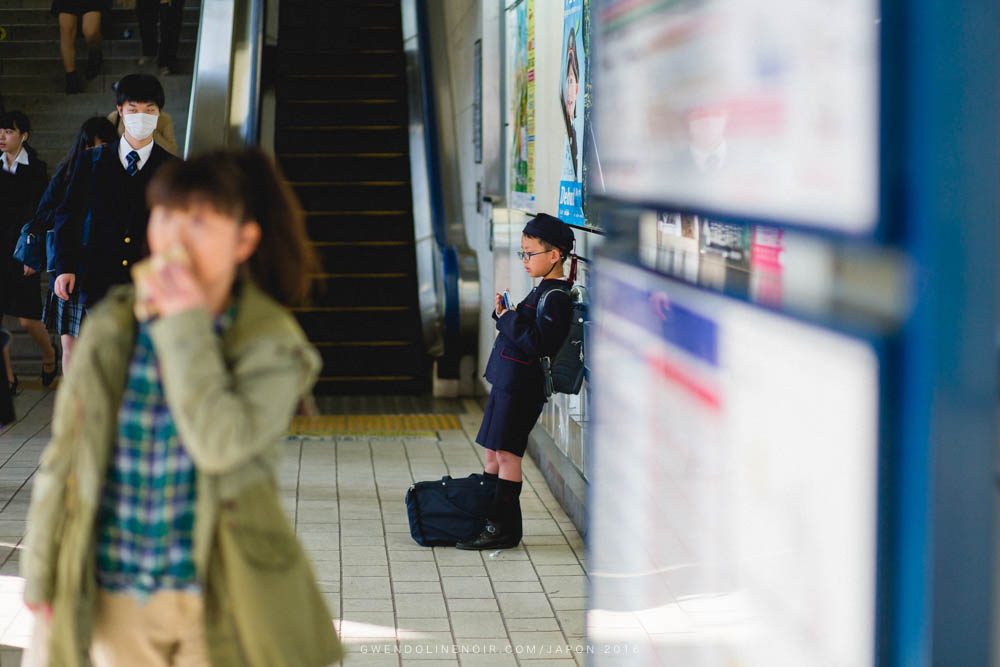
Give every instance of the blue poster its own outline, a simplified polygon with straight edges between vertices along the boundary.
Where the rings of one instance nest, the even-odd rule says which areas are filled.
[[[560,89],[560,106],[564,120],[566,136],[563,162],[559,188],[558,217],[570,224],[585,225],[582,207],[583,191],[583,145],[585,110],[584,100],[580,95],[581,81],[585,81],[587,59],[584,44],[584,0],[564,0],[564,26],[562,46]]]

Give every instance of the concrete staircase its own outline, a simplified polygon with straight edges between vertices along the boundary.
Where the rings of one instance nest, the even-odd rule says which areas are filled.
[[[51,0],[0,0],[0,25],[4,38],[0,42],[0,90],[7,110],[23,110],[32,122],[30,142],[48,164],[50,175],[65,155],[80,125],[91,115],[105,115],[114,109],[116,97],[110,86],[125,74],[142,71],[158,75],[156,64],[141,68],[136,64],[142,49],[134,9],[113,9],[105,15],[102,26],[104,62],[101,75],[87,82],[83,94],[65,95],[65,79],[59,52],[59,31],[57,19],[49,11]],[[178,71],[161,79],[166,95],[165,109],[172,116],[178,145],[183,152],[200,10],[200,0],[186,0],[178,57]],[[11,317],[4,324],[15,333],[12,350],[13,365],[19,376],[38,376],[41,368],[41,353]],[[81,35],[77,42],[77,68],[82,74],[86,66],[87,49]],[[43,295],[47,293],[48,277],[43,275]]]

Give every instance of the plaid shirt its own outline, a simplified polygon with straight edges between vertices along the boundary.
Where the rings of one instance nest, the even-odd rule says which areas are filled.
[[[159,589],[198,591],[192,553],[196,492],[196,471],[194,463],[180,440],[164,394],[159,367],[147,323],[141,323],[130,364],[127,382],[118,416],[118,441],[114,447],[97,519],[97,563],[98,581],[103,588],[121,592],[126,591],[144,599]],[[220,332],[231,324],[236,312],[231,308],[216,321],[216,331]]]

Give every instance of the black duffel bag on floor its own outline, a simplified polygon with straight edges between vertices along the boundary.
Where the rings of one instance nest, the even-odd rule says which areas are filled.
[[[447,475],[438,480],[417,482],[410,487],[405,496],[411,535],[420,546],[454,546],[457,542],[478,534],[483,528],[486,512],[495,494],[496,480],[486,480],[482,474],[472,474],[465,478],[455,479]]]

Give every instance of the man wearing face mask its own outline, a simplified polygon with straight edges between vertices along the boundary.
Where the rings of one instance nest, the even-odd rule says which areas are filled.
[[[145,199],[146,186],[158,168],[174,157],[154,142],[153,133],[165,101],[163,88],[155,77],[145,74],[130,74],[121,79],[117,88],[117,110],[124,125],[124,133],[117,142],[87,151],[80,158],[62,204],[57,209],[54,218],[55,251],[52,261],[56,275],[53,292],[61,299],[68,300],[76,292],[85,311],[102,298],[113,285],[130,282],[132,265],[147,255],[146,226],[149,214]]]

